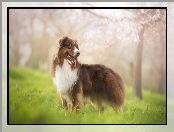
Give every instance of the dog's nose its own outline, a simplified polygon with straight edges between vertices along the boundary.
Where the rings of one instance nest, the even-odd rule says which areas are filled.
[[[80,54],[79,50],[76,54],[76,56],[77,58]]]
[[[80,54],[79,49],[75,48],[74,51],[74,56],[78,57]]]

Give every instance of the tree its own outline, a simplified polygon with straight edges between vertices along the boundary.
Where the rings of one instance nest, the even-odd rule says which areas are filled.
[[[134,12],[135,20],[137,23],[139,31],[138,35],[139,37],[139,44],[138,42],[135,56],[134,69],[134,92],[133,92],[135,96],[141,99],[143,98],[142,93],[142,60],[143,47],[144,43],[143,41],[144,37],[144,33],[146,29],[147,28],[151,26],[157,22],[164,22],[165,20],[165,10],[155,9],[157,10],[151,9],[142,10],[144,9],[140,10],[131,10]],[[163,71],[162,70],[162,75],[164,75]],[[163,76],[160,78],[163,79]],[[162,69],[164,69],[163,67]]]
[[[21,25],[19,23],[20,19],[19,21],[20,17],[18,16],[18,12],[16,11],[10,10],[9,13],[10,17],[8,18],[10,18],[9,22],[10,22],[9,34],[10,42],[10,64],[18,65],[19,64],[20,56],[19,49],[20,51],[19,35],[19,29],[21,29]]]
[[[139,38],[140,40],[137,46],[135,54],[134,70],[135,74],[134,72],[134,95],[139,98],[141,99],[143,98],[142,93],[141,87],[142,85],[142,71],[141,73],[142,69],[142,61],[143,45],[143,39],[144,39],[143,37],[145,29],[144,26],[139,33]]]
[[[160,54],[161,52],[160,57],[160,67],[159,72],[160,76],[159,77],[159,81],[158,92],[162,94],[162,93],[166,92],[166,40],[165,42],[166,38],[166,35],[165,30],[166,32],[165,28],[166,28],[164,23],[159,24],[161,25],[160,31],[159,35],[160,33],[160,41],[161,49]]]

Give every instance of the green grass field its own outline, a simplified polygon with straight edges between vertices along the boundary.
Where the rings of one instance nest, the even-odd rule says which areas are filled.
[[[110,106],[106,106],[105,111],[101,113],[98,109],[94,109],[89,102],[85,99],[85,107],[81,113],[70,112],[64,109],[61,105],[60,99],[55,87],[52,81],[51,76],[47,73],[37,70],[28,69],[19,67],[11,66],[10,68],[9,101],[9,123],[12,124],[73,124],[166,124],[166,101],[165,96],[160,95],[153,93],[144,90],[143,92],[144,100],[139,100],[132,96],[132,88],[129,86],[126,87],[126,98],[124,107],[122,112],[116,113]]]

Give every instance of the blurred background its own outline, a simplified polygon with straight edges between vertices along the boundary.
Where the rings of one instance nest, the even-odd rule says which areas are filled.
[[[98,63],[103,64],[111,68],[122,76],[127,85],[132,85],[134,89],[133,94],[141,99],[143,98],[142,93],[142,89],[147,89],[162,94],[166,93],[166,9],[97,9],[23,9],[10,9],[9,14],[9,61],[10,65],[17,65],[42,70],[50,73],[51,58],[60,38],[64,36],[68,36],[78,41],[81,54],[79,60],[81,63],[94,64]]]

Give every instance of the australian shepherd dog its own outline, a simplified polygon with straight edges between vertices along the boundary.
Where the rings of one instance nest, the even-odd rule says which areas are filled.
[[[83,64],[79,63],[77,58],[80,54],[78,45],[77,41],[67,37],[63,37],[63,38],[59,40],[59,45],[57,50],[53,58],[51,71],[53,79],[61,98],[63,106],[68,109],[72,109],[73,107],[77,111],[81,110],[83,107],[83,101],[84,97],[89,98],[92,103],[98,105],[98,106],[102,111],[104,108],[104,104],[106,103],[110,104],[113,108],[120,108],[122,105],[124,101],[124,84],[122,79],[119,74],[115,73],[114,71],[107,67],[103,65],[97,64],[93,65]]]

